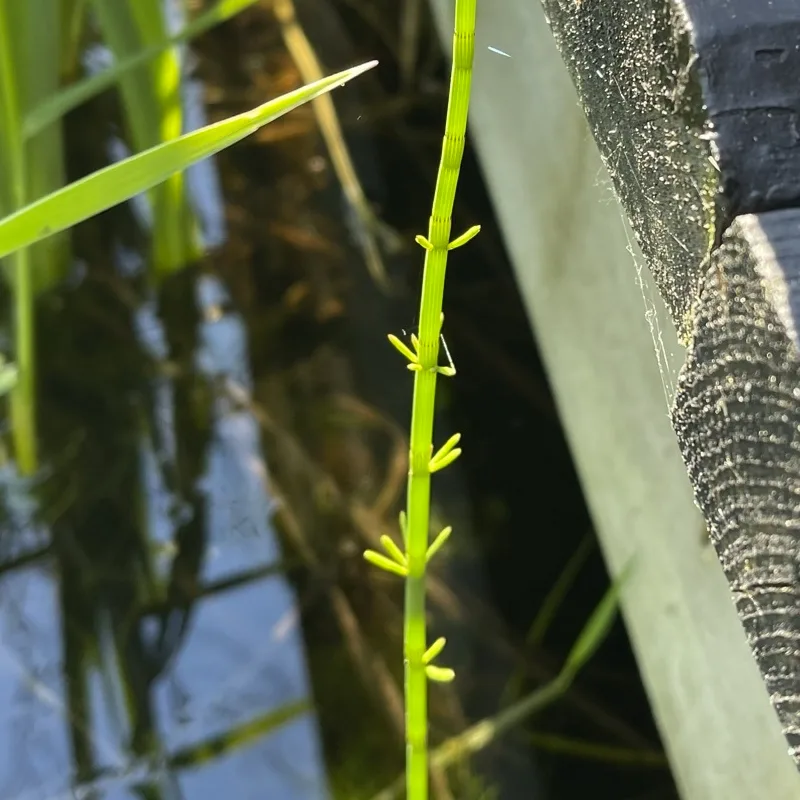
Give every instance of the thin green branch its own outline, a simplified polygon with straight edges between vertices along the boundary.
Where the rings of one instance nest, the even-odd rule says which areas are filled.
[[[474,50],[476,0],[456,0],[452,68],[443,146],[427,236],[416,239],[425,250],[418,342],[416,352],[419,369],[415,370],[410,443],[410,462],[407,501],[407,550],[408,575],[406,579],[404,634],[407,761],[406,766],[407,797],[411,800],[428,800],[428,748],[427,679],[453,679],[452,671],[426,664],[425,575],[428,555],[431,467],[432,442],[436,383],[439,372],[439,345],[442,322],[442,305],[454,201],[465,143]],[[439,464],[455,457],[451,449]]]

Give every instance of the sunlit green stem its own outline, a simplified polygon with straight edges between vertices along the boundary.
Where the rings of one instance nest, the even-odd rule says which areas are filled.
[[[404,657],[405,661],[407,772],[407,795],[410,800],[426,800],[428,796],[427,699],[425,597],[425,578],[428,546],[432,443],[435,395],[438,372],[439,338],[442,322],[442,304],[453,207],[459,171],[464,149],[474,47],[476,0],[457,0],[453,52],[453,61],[444,140],[427,238],[421,243],[426,250],[419,318],[420,322],[416,356],[410,443],[410,460],[407,505],[407,575],[405,587]]]
[[[29,250],[22,249],[9,256],[14,292],[15,359],[20,378],[11,393],[11,419],[17,465],[22,474],[32,474],[36,468],[36,447],[33,300],[33,291]],[[26,199],[25,150],[21,132],[21,116],[16,81],[16,71],[13,56],[8,0],[0,0],[0,144],[3,148],[2,163],[9,191],[6,201],[15,209],[24,206]]]

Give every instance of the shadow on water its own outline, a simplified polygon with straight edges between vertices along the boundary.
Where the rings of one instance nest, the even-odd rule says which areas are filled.
[[[298,110],[222,155],[191,178],[212,255],[150,290],[144,277],[145,238],[131,207],[116,209],[75,229],[76,273],[70,285],[40,301],[37,320],[43,472],[29,485],[3,470],[0,551],[0,741],[8,743],[0,764],[0,799],[54,798],[368,798],[402,772],[401,585],[365,565],[360,552],[386,531],[395,534],[403,497],[411,380],[384,335],[413,327],[421,259],[412,239],[426,217],[438,151],[447,70],[427,25],[414,90],[397,94],[395,21],[363,12],[381,4],[301,0],[297,12],[327,71],[377,55],[386,67],[335,98],[365,193],[410,246],[384,254],[397,291],[388,297],[369,279],[358,244],[361,233],[349,211],[308,107]],[[433,744],[508,703],[511,675],[528,691],[552,677],[607,580],[596,551],[544,644],[525,645],[526,632],[542,600],[591,526],[476,165],[468,152],[456,229],[481,221],[485,231],[470,249],[454,253],[446,311],[448,340],[460,374],[442,393],[437,431],[463,430],[466,456],[437,480],[433,514],[458,532],[434,571],[429,594],[433,635],[448,635],[448,657],[460,680],[431,692]],[[627,768],[580,753],[573,740],[592,739],[637,753],[659,747],[621,624],[601,657],[562,704],[446,775],[433,774],[435,797],[566,798],[607,786],[613,797],[674,797],[664,765]],[[273,17],[260,5],[198,41],[195,74],[213,118],[243,110],[298,83]],[[118,114],[114,98],[107,96],[71,116],[68,126],[73,178],[101,165]],[[564,755],[553,742],[574,742]]]

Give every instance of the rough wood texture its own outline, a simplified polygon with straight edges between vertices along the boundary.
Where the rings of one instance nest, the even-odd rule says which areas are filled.
[[[634,555],[635,569],[623,597],[625,618],[683,800],[794,800],[800,796],[800,782],[745,638],[716,555],[703,537],[703,523],[692,502],[691,489],[669,419],[667,394],[683,356],[654,290],[641,291],[621,214],[575,95],[538,4],[524,0],[480,3],[471,128],[544,358],[609,567],[615,574]],[[449,44],[452,30],[452,0],[432,0],[443,40]],[[654,346],[649,325],[660,320],[664,345]],[[489,45],[510,53],[510,60],[486,50]],[[669,355],[662,382],[657,359]]]
[[[673,420],[699,505],[708,519],[715,547],[731,587],[736,606],[795,759],[800,761],[800,550],[800,355],[771,299],[789,293],[774,289],[786,285],[782,276],[796,272],[800,237],[800,210],[794,209],[738,217],[712,258],[692,315],[694,326],[687,358],[678,385]]]

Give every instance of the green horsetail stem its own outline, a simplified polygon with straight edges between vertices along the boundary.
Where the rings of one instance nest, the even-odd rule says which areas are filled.
[[[406,515],[401,515],[405,554],[392,542],[381,541],[388,556],[368,550],[365,556],[370,562],[405,579],[404,651],[406,720],[406,788],[408,800],[428,800],[428,759],[427,681],[448,682],[454,678],[453,670],[430,663],[444,648],[443,638],[427,646],[425,614],[425,580],[428,561],[452,532],[448,526],[429,544],[431,474],[449,465],[460,455],[459,434],[452,436],[434,456],[432,442],[437,375],[449,377],[456,373],[452,366],[439,366],[439,342],[443,322],[442,305],[448,252],[472,239],[480,230],[477,225],[451,241],[452,213],[460,168],[464,150],[474,50],[476,0],[456,0],[452,68],[443,145],[427,237],[417,235],[416,240],[425,250],[419,334],[411,339],[412,349],[390,334],[390,342],[408,359],[414,380]]]

